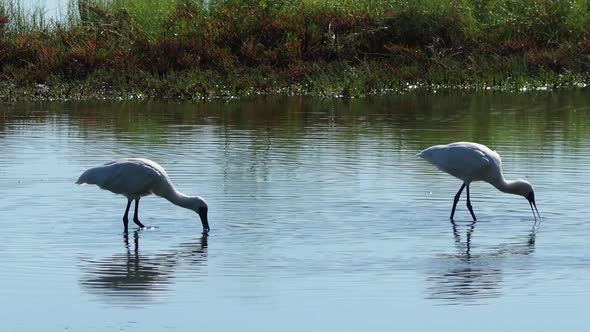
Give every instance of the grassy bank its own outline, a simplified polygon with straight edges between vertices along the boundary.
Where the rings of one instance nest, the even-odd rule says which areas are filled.
[[[515,89],[521,88],[574,86],[587,83],[590,61],[590,0],[510,0],[468,0],[360,1],[312,0],[261,1],[239,0],[227,1],[155,0],[72,0],[58,22],[46,20],[40,7],[27,12],[18,0],[0,0],[0,100],[47,98],[61,99],[158,97],[191,99],[284,93],[342,96],[355,96],[402,90],[416,86]]]

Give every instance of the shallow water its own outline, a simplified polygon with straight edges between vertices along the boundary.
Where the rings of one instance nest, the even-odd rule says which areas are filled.
[[[588,201],[590,194],[590,94],[580,91],[511,94],[421,93],[346,101],[299,98],[280,98],[194,104],[168,102],[15,104],[0,106],[0,258],[0,325],[3,331],[85,331],[240,330],[285,331],[368,330],[439,331],[564,330],[583,331],[590,321],[586,313],[590,289],[590,229]],[[127,200],[95,187],[73,185],[82,170],[115,158],[142,155],[163,165],[180,191],[204,196],[210,204],[211,234],[203,238],[197,215],[155,196],[141,199],[140,219],[154,229],[132,230],[124,236],[121,219]],[[536,223],[525,198],[500,193],[486,183],[474,183],[470,189],[478,222],[473,224],[463,201],[459,204],[454,225],[448,221],[452,200],[461,183],[414,156],[427,146],[459,140],[480,141],[502,154],[506,178],[526,178],[534,184],[542,222]]]

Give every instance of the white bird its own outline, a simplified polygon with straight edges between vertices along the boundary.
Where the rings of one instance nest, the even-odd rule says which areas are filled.
[[[489,183],[502,192],[519,195],[525,197],[529,203],[536,220],[535,209],[540,217],[535,201],[535,197],[533,187],[528,181],[520,179],[512,181],[507,181],[502,174],[501,159],[498,153],[481,144],[468,142],[457,142],[444,145],[437,145],[429,147],[418,154],[418,156],[426,160],[435,166],[440,170],[449,174],[463,181],[463,184],[455,196],[450,218],[453,219],[457,203],[464,188],[467,187],[467,206],[475,222],[476,217],[473,211],[470,199],[469,187],[471,182],[478,181],[484,181]]]
[[[207,217],[208,206],[205,200],[198,196],[187,196],[177,191],[168,176],[165,170],[158,164],[150,160],[141,158],[126,158],[112,161],[100,166],[91,168],[84,172],[75,183],[78,184],[93,184],[98,185],[101,189],[108,190],[116,194],[120,194],[127,197],[128,201],[123,220],[125,232],[127,232],[128,226],[128,213],[132,201],[135,200],[135,211],[133,221],[140,227],[146,227],[139,221],[138,214],[138,205],[141,197],[153,194],[164,198],[172,203],[181,207],[195,211],[200,217],[202,223],[204,234],[210,230]]]

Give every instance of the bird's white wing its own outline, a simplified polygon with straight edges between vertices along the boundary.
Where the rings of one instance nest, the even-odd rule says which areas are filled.
[[[96,184],[101,188],[119,194],[128,195],[144,195],[149,194],[154,186],[161,177],[157,169],[151,167],[147,167],[141,163],[130,160],[118,160],[90,169],[82,174],[77,182],[81,183]]]
[[[438,168],[443,171],[460,179],[468,183],[472,181],[476,181],[482,179],[488,168],[493,162],[487,154],[478,145],[469,143],[455,143],[447,145],[440,146],[432,151],[428,160]]]

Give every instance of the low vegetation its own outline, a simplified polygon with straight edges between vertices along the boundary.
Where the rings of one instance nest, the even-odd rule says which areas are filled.
[[[241,96],[255,94],[307,94],[333,96],[357,96],[409,89],[413,87],[494,89],[547,88],[584,85],[587,81],[590,62],[590,0],[448,0],[298,0],[271,1],[259,0],[72,0],[58,20],[48,20],[42,8],[25,8],[19,0],[0,0],[0,99],[55,98],[136,98],[151,97],[192,99]]]

